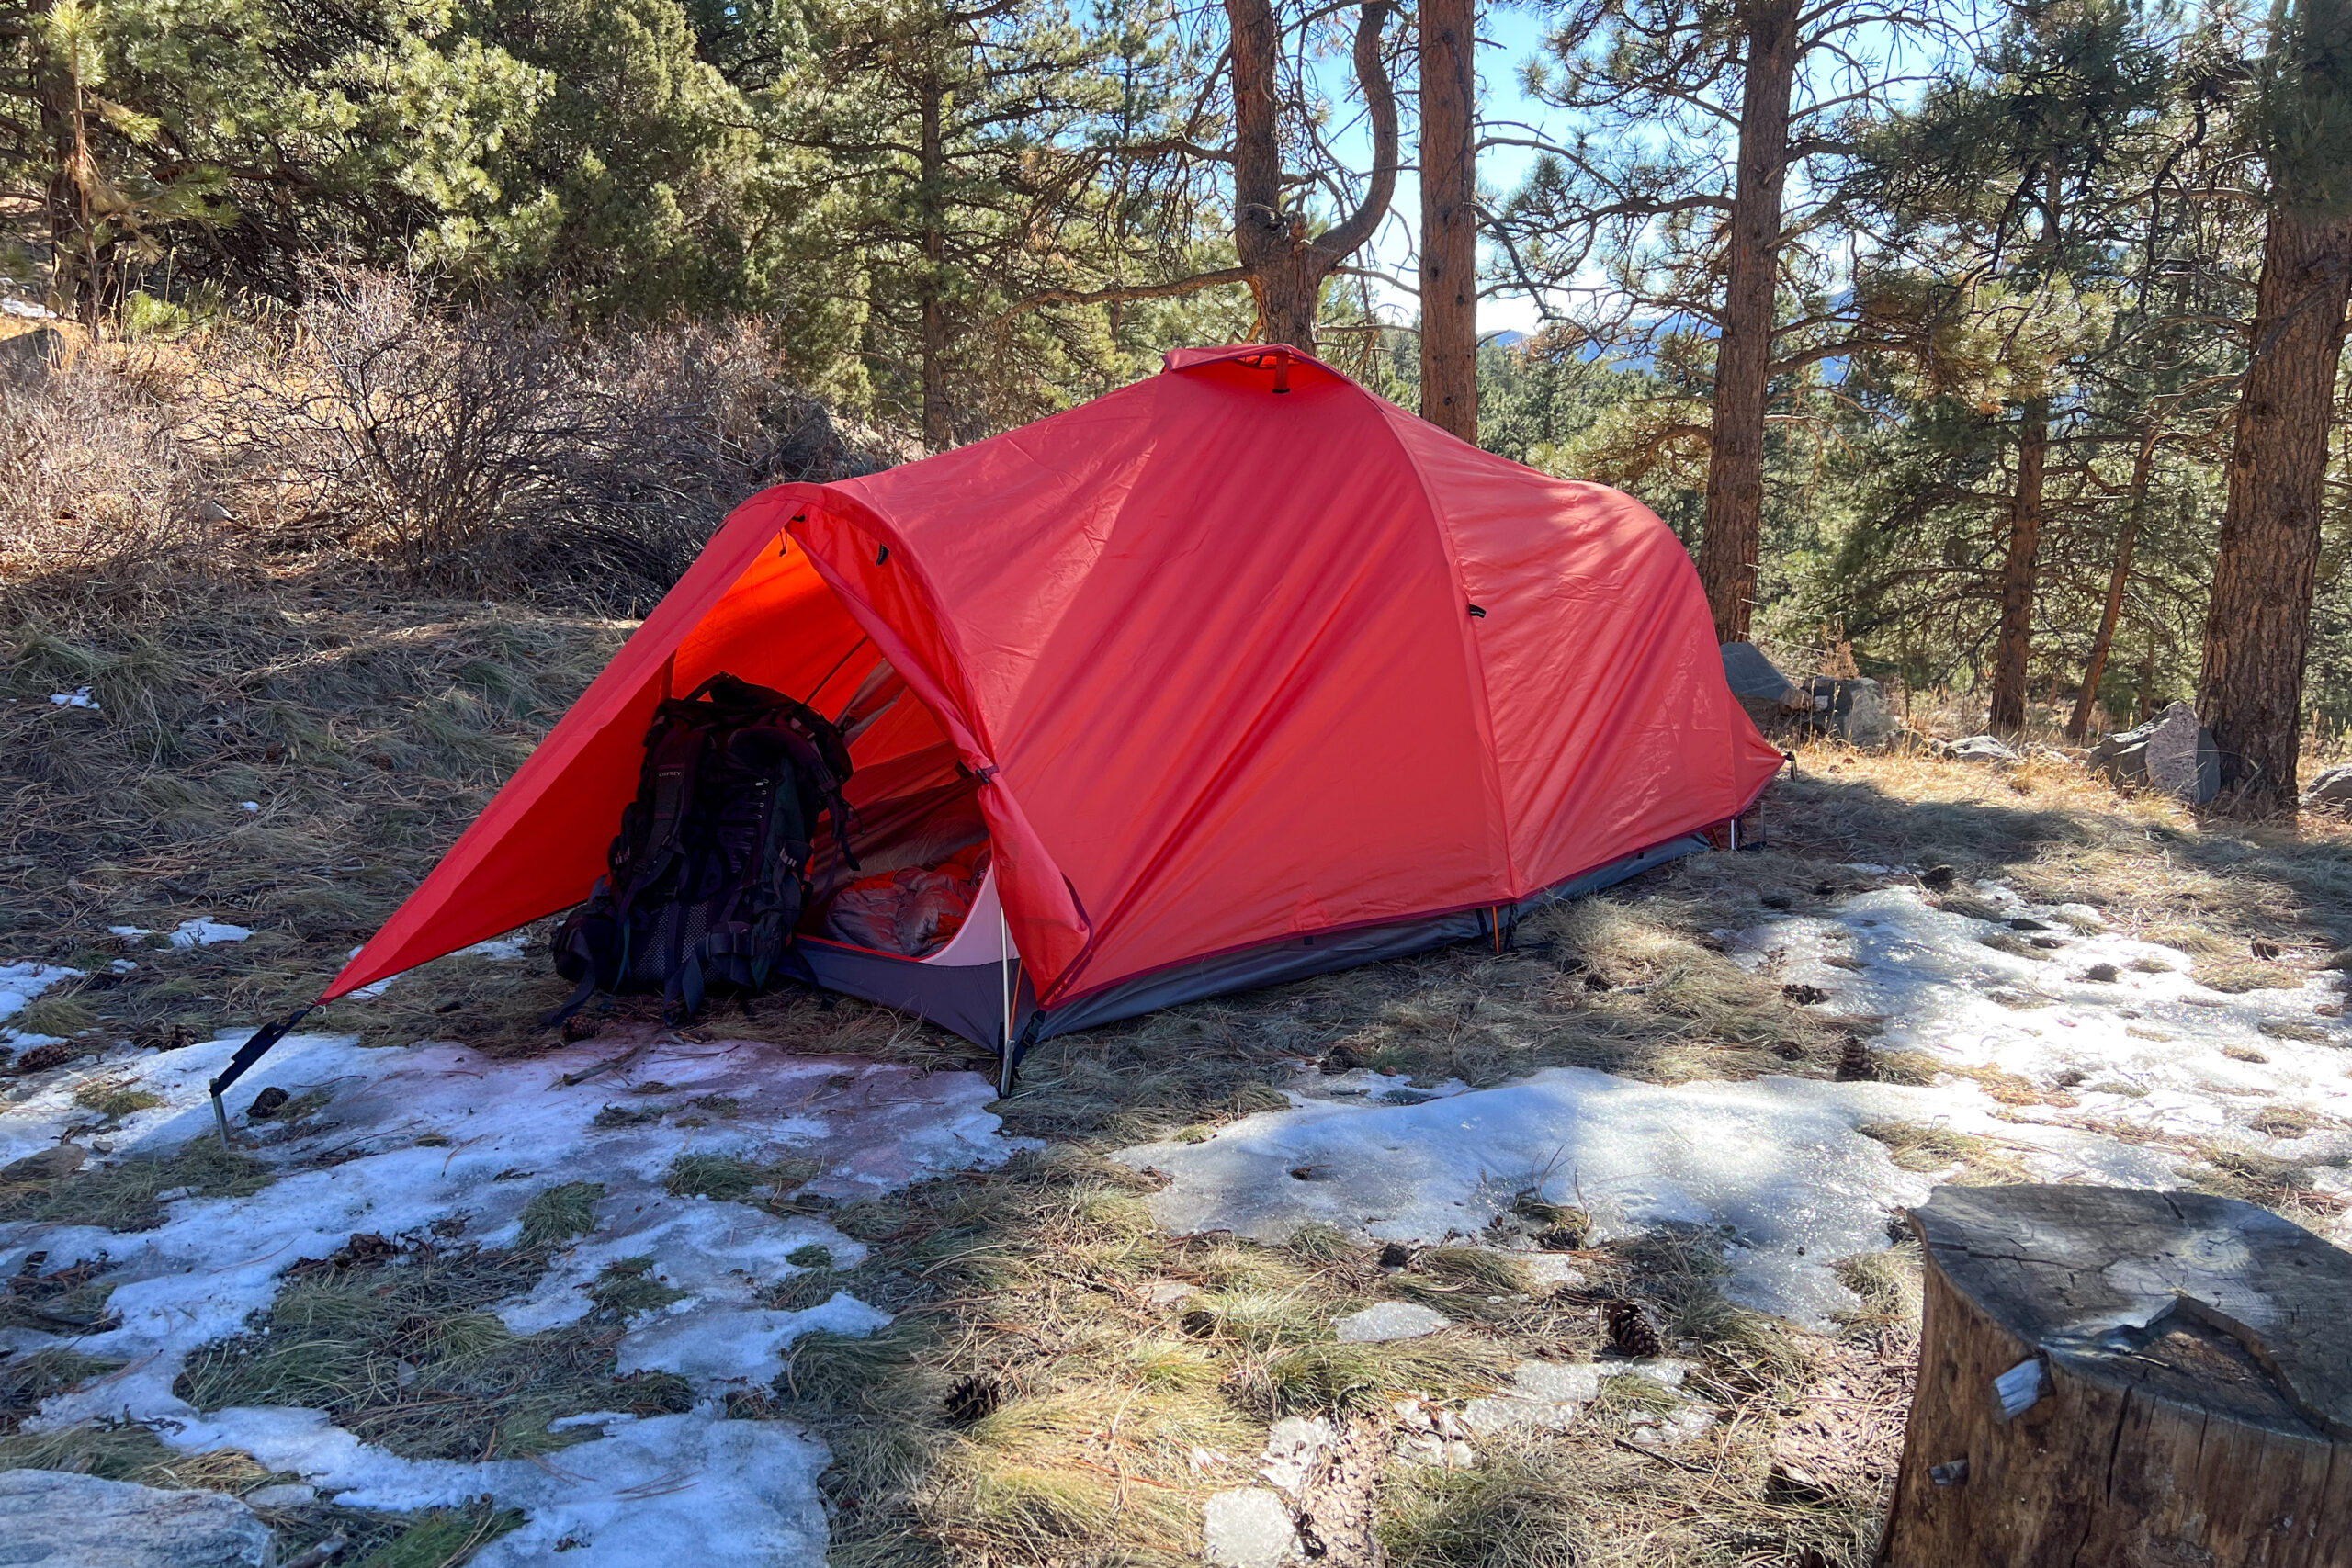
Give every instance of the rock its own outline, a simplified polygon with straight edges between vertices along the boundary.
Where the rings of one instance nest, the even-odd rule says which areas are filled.
[[[2304,808],[2352,813],[2352,763],[2327,768],[2314,777],[2301,797],[2301,804]]]
[[[2197,806],[2211,802],[2220,790],[2220,762],[2218,748],[2210,731],[2199,724],[2194,710],[2186,703],[2175,702],[2157,718],[2145,748],[2145,769],[2150,786],[2158,791]]]
[[[1145,1296],[1152,1306],[1164,1308],[1177,1304],[1198,1292],[1198,1287],[1186,1282],[1174,1280],[1157,1281],[1146,1288]]]
[[[67,1142],[20,1158],[0,1168],[0,1182],[31,1182],[55,1179],[70,1174],[80,1168],[86,1156],[84,1148]]]
[[[1261,1476],[1292,1498],[1301,1498],[1318,1468],[1339,1450],[1339,1434],[1329,1418],[1290,1416],[1273,1423],[1259,1468]]]
[[[1226,1490],[1210,1496],[1204,1507],[1204,1543],[1206,1561],[1222,1568],[1278,1568],[1296,1552],[1299,1543],[1294,1518],[1280,1494],[1267,1487]]]
[[[1893,743],[1901,730],[1901,723],[1886,702],[1878,682],[1868,678],[1814,677],[1805,683],[1810,702],[1812,728],[1863,749],[1879,749]]]
[[[55,328],[44,327],[32,332],[0,340],[0,384],[28,389],[39,383],[62,365],[68,349],[64,338]]]
[[[2132,729],[2107,736],[2094,746],[2086,758],[2087,766],[2119,783],[2148,787],[2199,806],[2209,803],[2218,792],[2220,782],[2219,751],[2211,733],[2198,723],[2194,711],[2187,703],[2176,701],[2150,721]]]
[[[1430,1308],[1416,1303],[1384,1301],[1335,1321],[1336,1338],[1346,1343],[1379,1343],[1422,1337],[1450,1325],[1451,1320]]]
[[[1805,690],[1773,666],[1767,656],[1752,642],[1736,642],[1721,645],[1726,681],[1735,697],[1760,728],[1771,729],[1809,710],[1812,703]]]
[[[1952,742],[1942,748],[1942,754],[1950,760],[1974,762],[1997,763],[2013,763],[2021,760],[2018,752],[1991,735],[1987,734],[1970,737]]]
[[[243,1501],[251,1508],[286,1508],[308,1506],[316,1502],[318,1494],[312,1486],[298,1483],[285,1483],[266,1486],[243,1495]]]
[[[1891,745],[1901,729],[1900,722],[1886,703],[1880,684],[1871,679],[1813,676],[1794,681],[1778,670],[1754,644],[1742,642],[1721,645],[1727,683],[1747,715],[1767,735],[1795,731],[1828,735],[1865,749]]]
[[[21,1468],[0,1472],[0,1561],[15,1568],[266,1568],[275,1556],[270,1531],[245,1504],[221,1494],[198,1491],[167,1491],[76,1474]]]

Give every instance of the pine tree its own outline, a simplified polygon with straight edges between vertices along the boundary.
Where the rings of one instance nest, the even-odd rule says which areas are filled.
[[[2344,0],[2281,0],[2259,69],[2260,96],[2252,124],[2269,182],[2260,281],[2228,471],[2227,499],[2206,626],[2198,708],[2221,747],[2227,808],[2252,817],[2295,808],[2301,706],[2320,546],[2329,431],[2352,290],[2352,5]]]

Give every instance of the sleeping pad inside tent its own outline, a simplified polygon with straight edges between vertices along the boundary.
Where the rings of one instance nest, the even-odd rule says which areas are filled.
[[[1291,348],[1241,346],[1171,352],[1160,375],[1016,431],[859,479],[774,487],[735,510],[690,570],[387,926],[336,976],[322,1000],[581,903],[603,872],[621,808],[635,796],[653,710],[723,671],[799,698],[839,723],[851,742],[854,874],[820,835],[799,947],[822,986],[917,1013],[1014,1060],[1035,1040],[1183,1000],[1500,932],[1531,900],[1601,886],[1692,848],[1756,799],[1781,761],[1732,698],[1696,573],[1679,541],[1639,502],[1599,485],[1554,479],[1464,444]]]

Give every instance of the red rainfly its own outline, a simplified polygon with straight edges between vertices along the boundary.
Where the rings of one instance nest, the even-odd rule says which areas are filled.
[[[723,670],[839,713],[887,679],[912,694],[856,735],[852,797],[861,807],[970,775],[1029,1010],[1055,1009],[1199,959],[1517,902],[1739,814],[1781,762],[1729,694],[1698,575],[1676,537],[1639,502],[1600,485],[1552,479],[1464,444],[1292,349],[1243,346],[1170,353],[1162,375],[1012,433],[861,479],[775,487],[738,508],[680,582],[392,920],[334,980],[330,998],[579,902],[600,875],[655,704]]]

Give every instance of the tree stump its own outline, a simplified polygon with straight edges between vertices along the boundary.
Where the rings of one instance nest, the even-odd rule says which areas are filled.
[[[2070,1186],[1941,1187],[1911,1216],[1927,1253],[1920,1365],[1897,1485],[1877,1560],[1885,1568],[2345,1568],[2352,1552],[2352,1257],[2294,1224],[2245,1202],[2198,1194]]]

